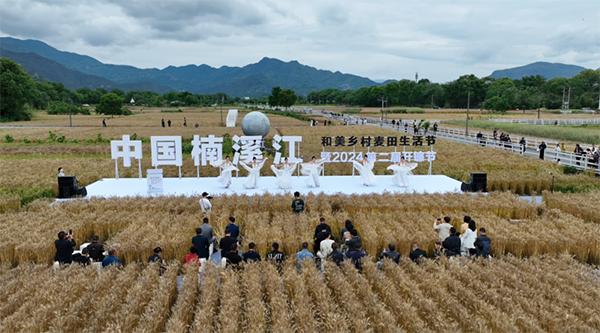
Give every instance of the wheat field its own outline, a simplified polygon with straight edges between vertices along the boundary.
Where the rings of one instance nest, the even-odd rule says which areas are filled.
[[[478,227],[485,227],[493,241],[493,254],[498,256],[508,254],[523,257],[545,254],[569,253],[580,261],[595,264],[600,263],[600,225],[587,222],[558,209],[540,209],[508,193],[498,193],[485,196],[464,194],[438,195],[310,196],[306,198],[307,210],[303,215],[293,215],[290,209],[291,198],[286,196],[232,196],[215,198],[210,222],[218,236],[222,236],[229,217],[234,215],[242,230],[243,246],[253,241],[263,256],[269,251],[270,244],[275,241],[282,243],[282,250],[290,255],[295,253],[304,241],[311,242],[313,231],[320,217],[324,217],[333,230],[334,237],[338,238],[345,219],[351,219],[361,234],[364,248],[372,257],[376,257],[390,241],[396,243],[399,251],[404,255],[408,254],[412,242],[418,241],[425,250],[432,250],[436,236],[432,228],[434,219],[447,215],[451,216],[457,229],[464,215],[469,215],[478,222]],[[85,242],[93,235],[98,235],[110,247],[115,247],[126,262],[145,261],[155,246],[163,248],[165,258],[179,260],[184,256],[202,219],[197,202],[198,198],[165,197],[152,199],[102,200],[86,200],[50,205],[42,200],[32,204],[24,211],[0,215],[0,262],[15,265],[27,263],[51,263],[54,253],[53,241],[58,231],[72,229],[78,244]]]
[[[352,265],[327,265],[323,274],[312,265],[306,263],[300,271],[288,263],[280,273],[269,263],[248,264],[241,270],[222,269],[209,266],[199,275],[197,266],[182,267],[177,263],[170,263],[161,276],[156,266],[127,265],[123,270],[71,267],[55,271],[45,266],[23,265],[11,270],[3,268],[0,272],[3,287],[0,291],[0,327],[7,332],[307,332],[327,331],[346,332],[438,332],[442,331],[487,332],[590,332],[600,330],[600,293],[598,272],[565,256],[524,259],[509,257],[488,261],[443,260],[416,265],[404,259],[399,266],[387,261],[381,271],[368,261],[360,274]],[[178,274],[181,284],[178,289]]]

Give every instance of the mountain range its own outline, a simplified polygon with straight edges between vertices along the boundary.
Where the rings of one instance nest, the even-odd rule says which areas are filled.
[[[570,78],[575,76],[587,68],[579,66],[559,63],[539,62],[535,62],[527,65],[517,67],[493,71],[490,77],[497,79],[501,78],[520,79],[525,76],[540,75],[547,79],[551,79],[559,77]]]
[[[265,57],[258,62],[241,67],[224,66],[217,68],[206,65],[169,66],[162,69],[152,68],[142,68],[126,65],[105,64],[92,57],[70,52],[61,51],[39,40],[25,40],[9,37],[0,37],[0,56],[9,58],[23,66],[30,75],[45,80],[62,83],[69,89],[84,88],[95,88],[131,90],[144,90],[162,93],[172,91],[186,91],[205,94],[216,93],[225,93],[232,96],[242,96],[259,97],[269,95],[273,86],[278,86],[294,90],[297,94],[306,95],[312,91],[332,88],[346,90],[385,84],[391,80],[376,82],[365,77],[319,69],[293,61],[285,62],[278,59]],[[548,79],[559,77],[573,77],[586,68],[560,63],[536,62],[523,66],[493,71],[489,77],[519,79],[525,76],[540,75]]]
[[[217,68],[206,65],[169,66],[162,69],[151,68],[145,69],[124,65],[105,64],[91,57],[75,53],[60,51],[41,41],[35,40],[23,40],[10,37],[0,37],[0,56],[9,58],[23,66],[28,73],[39,78],[63,83],[67,88],[82,88],[80,87],[131,90],[146,90],[164,93],[170,91],[186,91],[205,94],[222,92],[234,96],[265,96],[270,94],[272,87],[277,86],[290,89],[301,95],[305,95],[312,91],[331,88],[344,89],[355,89],[379,84],[369,79],[355,75],[318,69],[293,61],[285,62],[277,59],[265,57],[258,62],[241,67],[224,66]]]

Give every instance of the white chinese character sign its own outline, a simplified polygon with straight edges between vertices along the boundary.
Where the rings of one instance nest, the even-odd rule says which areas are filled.
[[[191,155],[193,159],[194,164],[197,168],[197,172],[198,178],[200,175],[200,166],[206,166],[209,164],[214,164],[219,162],[222,160],[223,150],[223,137],[215,137],[214,135],[210,135],[207,137],[201,137],[198,135],[194,135],[192,142],[192,148]]]
[[[142,148],[142,140],[130,140],[130,135],[123,135],[121,140],[111,140],[111,157],[115,162],[115,176],[118,180],[119,176],[118,167],[118,159],[122,158],[124,168],[131,168],[131,159],[134,158],[138,161],[138,174],[141,179],[142,175],[141,170]]]
[[[235,135],[233,138],[233,145],[232,147],[235,152],[233,160],[233,164],[237,165],[240,160],[246,163],[250,163],[255,157],[258,161],[262,161],[263,157],[261,148],[262,146],[262,136],[239,136]]]
[[[152,166],[156,168],[160,166],[175,166],[179,167],[179,175],[181,178],[182,154],[182,141],[181,136],[151,136],[151,144]]]
[[[275,135],[272,142],[272,146],[276,151],[274,159],[274,163],[277,164],[281,163],[282,154],[280,151],[282,147],[281,142],[287,143],[288,147],[288,153],[287,157],[289,163],[299,163],[303,161],[296,157],[296,143],[298,143],[298,148],[301,141],[302,143],[302,136],[283,136]]]

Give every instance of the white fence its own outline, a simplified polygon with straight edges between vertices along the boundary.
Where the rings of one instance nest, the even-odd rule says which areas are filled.
[[[585,125],[589,124],[594,125],[600,125],[600,118],[595,119],[489,119],[492,121],[502,123],[513,123],[535,125]]]

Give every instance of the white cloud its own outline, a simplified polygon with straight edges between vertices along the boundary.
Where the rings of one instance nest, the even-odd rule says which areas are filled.
[[[413,78],[415,72],[434,81],[449,81],[467,72],[485,76],[495,69],[521,65],[536,61],[568,62],[592,68],[600,67],[600,6],[594,1],[493,0],[487,1],[463,0],[348,1],[340,0],[310,0],[295,2],[272,0],[257,1],[245,0],[198,1],[114,0],[103,2],[88,0],[51,0],[44,1],[14,0],[0,8],[0,33],[17,37],[40,39],[60,49],[90,55],[104,62],[126,64],[142,67],[164,67],[170,65],[200,64],[238,66],[257,61],[264,56],[298,61],[315,67],[363,75],[376,79],[397,78]]]

